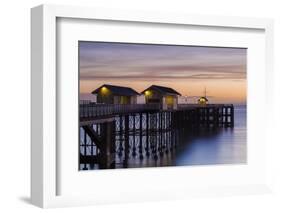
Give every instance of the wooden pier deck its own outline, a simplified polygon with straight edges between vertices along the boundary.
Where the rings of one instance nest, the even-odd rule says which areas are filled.
[[[100,169],[115,168],[115,162],[117,157],[122,160],[125,168],[130,157],[141,159],[150,158],[157,160],[177,147],[188,132],[203,129],[229,128],[234,126],[234,109],[233,105],[216,104],[209,104],[204,106],[195,104],[179,104],[177,110],[162,110],[160,104],[145,104],[123,105],[89,104],[82,104],[80,108],[80,165],[84,165],[83,169],[88,169],[87,165],[97,164]]]

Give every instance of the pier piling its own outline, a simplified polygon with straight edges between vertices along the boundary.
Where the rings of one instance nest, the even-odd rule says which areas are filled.
[[[115,168],[116,162],[120,162],[124,168],[128,167],[129,159],[138,159],[141,161],[145,158],[150,158],[157,161],[177,148],[178,144],[181,143],[190,132],[195,132],[204,129],[230,128],[234,127],[234,109],[233,105],[208,105],[204,106],[196,105],[179,105],[176,110],[161,110],[160,106],[145,105],[103,106],[106,110],[103,112],[99,105],[92,105],[87,104],[80,106],[80,169],[97,168],[104,169]]]

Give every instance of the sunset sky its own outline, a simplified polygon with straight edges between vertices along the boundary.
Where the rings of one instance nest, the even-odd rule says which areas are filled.
[[[202,96],[205,86],[210,102],[216,103],[227,103],[242,104],[246,103],[246,75],[247,49],[241,48],[227,48],[207,47],[187,46],[134,44],[99,42],[79,42],[80,60],[80,93],[81,97],[89,97],[92,91],[103,84],[110,84],[131,87],[137,91],[141,92],[152,84],[171,87],[193,102],[197,96]]]

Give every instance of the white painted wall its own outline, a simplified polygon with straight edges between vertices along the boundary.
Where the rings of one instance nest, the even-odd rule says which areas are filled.
[[[137,104],[145,104],[145,96],[144,95],[141,95],[137,96]]]
[[[1,45],[1,70],[0,87],[2,104],[0,105],[1,131],[1,144],[0,155],[1,169],[0,188],[1,212],[41,212],[41,209],[29,205],[30,175],[30,12],[30,8],[43,3],[66,4],[88,6],[95,6],[127,9],[150,10],[172,12],[184,12],[194,14],[208,14],[238,16],[269,17],[275,18],[275,76],[276,90],[273,92],[276,100],[275,109],[281,109],[281,85],[280,81],[281,77],[281,6],[279,0],[227,0],[204,0],[191,1],[187,0],[175,0],[171,1],[159,0],[144,0],[140,1],[120,0],[82,0],[78,1],[72,0],[24,0],[1,1],[0,23],[1,29],[0,37]],[[274,173],[274,195],[269,195],[214,198],[210,199],[206,198],[175,201],[167,201],[152,203],[126,204],[65,209],[53,209],[51,212],[98,212],[132,213],[157,212],[165,213],[176,212],[231,213],[244,212],[267,213],[281,213],[281,207],[280,203],[281,197],[281,172],[280,167],[281,157],[280,153],[281,145],[278,134],[281,130],[279,121],[281,117],[280,110],[276,110],[275,119],[275,140],[271,148],[272,169]],[[12,156],[9,151],[12,150]]]

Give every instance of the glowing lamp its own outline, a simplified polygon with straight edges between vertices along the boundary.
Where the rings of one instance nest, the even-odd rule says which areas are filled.
[[[101,89],[101,93],[104,95],[106,95],[109,91],[106,87],[102,87]]]
[[[145,92],[145,96],[148,96],[152,93],[148,90],[146,91]]]

